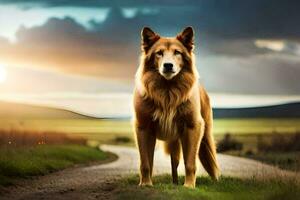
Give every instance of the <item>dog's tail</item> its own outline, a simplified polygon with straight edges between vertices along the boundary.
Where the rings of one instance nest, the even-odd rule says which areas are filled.
[[[218,179],[220,175],[219,167],[216,158],[216,149],[215,145],[214,140],[210,133],[206,133],[206,130],[205,133],[200,145],[199,156],[201,162],[203,166],[208,173],[213,179],[218,180]]]
[[[212,109],[210,105],[209,98],[206,92],[203,88],[200,88],[201,106],[201,114],[205,122],[205,125],[203,138],[200,145],[199,153],[199,157],[202,164],[205,169],[208,173],[213,179],[218,180],[219,176],[220,176],[220,172],[218,164],[216,157],[216,147],[212,133]]]

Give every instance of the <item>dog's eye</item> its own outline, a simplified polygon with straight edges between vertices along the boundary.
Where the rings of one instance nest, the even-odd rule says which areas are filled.
[[[177,50],[175,50],[174,53],[174,55],[181,55],[181,52]]]
[[[156,55],[159,56],[163,56],[163,51],[159,50],[161,51],[156,52]]]

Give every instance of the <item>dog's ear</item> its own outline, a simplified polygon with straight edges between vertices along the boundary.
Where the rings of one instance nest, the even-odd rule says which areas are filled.
[[[142,50],[146,52],[150,49],[153,44],[161,37],[153,31],[148,27],[144,27],[141,32],[141,36]]]
[[[176,38],[186,47],[188,51],[192,51],[194,47],[194,32],[192,27],[186,27],[182,32],[178,34]]]

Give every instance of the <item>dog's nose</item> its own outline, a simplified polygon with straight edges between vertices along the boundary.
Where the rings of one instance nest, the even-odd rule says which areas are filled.
[[[166,73],[173,72],[173,64],[171,63],[164,63],[163,67],[164,65],[164,69],[163,72]]]

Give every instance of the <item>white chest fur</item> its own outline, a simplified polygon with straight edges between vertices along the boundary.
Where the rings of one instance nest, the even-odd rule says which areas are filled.
[[[170,140],[178,138],[178,130],[176,122],[174,119],[176,114],[176,110],[175,108],[171,109],[172,108],[166,109],[161,109],[157,108],[154,112],[153,115],[153,119],[156,121],[158,121],[158,129],[156,135],[158,139],[165,140]]]

